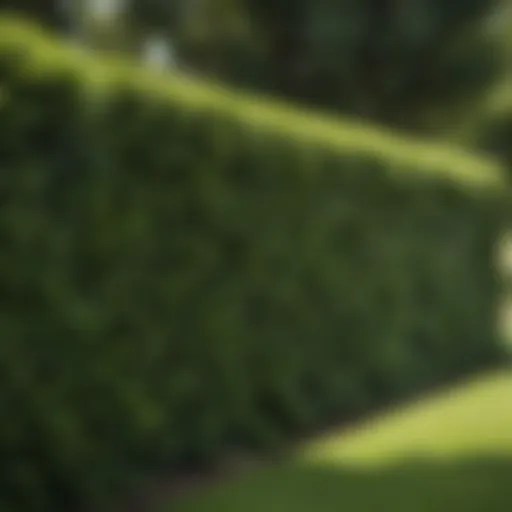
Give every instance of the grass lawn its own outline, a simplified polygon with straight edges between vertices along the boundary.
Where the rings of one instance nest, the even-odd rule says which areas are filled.
[[[300,449],[292,459],[273,467],[258,470],[212,488],[194,492],[166,508],[175,512],[457,512],[512,512],[512,373],[501,372],[486,376],[388,414],[351,430],[325,437]]]

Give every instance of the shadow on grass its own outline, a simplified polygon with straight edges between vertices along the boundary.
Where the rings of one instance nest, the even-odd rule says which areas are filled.
[[[176,512],[394,512],[512,512],[512,458],[488,456],[464,460],[430,460],[426,458],[413,460],[379,468],[352,468],[344,466],[296,463],[263,470],[242,477],[236,482],[227,483],[211,489],[198,491],[168,506],[166,510]]]

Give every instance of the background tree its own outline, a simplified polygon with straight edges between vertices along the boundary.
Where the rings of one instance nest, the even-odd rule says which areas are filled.
[[[211,77],[215,77],[246,86],[261,87],[261,60],[262,54],[255,38],[255,33],[251,31],[252,19],[244,0],[127,0],[127,21],[134,33],[141,37],[156,33],[168,37],[178,53],[180,62],[189,70]]]
[[[316,105],[408,128],[427,128],[431,122],[454,116],[459,110],[478,98],[501,71],[500,40],[488,27],[488,19],[500,4],[499,0],[306,0],[247,0],[260,34],[267,34],[268,42],[266,57],[271,66],[272,88],[278,93]]]
[[[253,87],[311,105],[356,116],[361,116],[403,128],[424,130],[454,119],[480,97],[501,71],[503,64],[500,51],[502,42],[489,27],[488,21],[504,0],[340,0],[198,0],[192,2],[157,0],[132,0],[131,7],[137,20],[147,24],[172,25],[188,64],[198,70],[206,70],[232,82]]]
[[[56,28],[62,29],[68,26],[68,22],[67,9],[65,0],[0,0],[0,10],[16,12],[22,14],[38,19],[46,25]],[[68,0],[69,5],[74,0]]]

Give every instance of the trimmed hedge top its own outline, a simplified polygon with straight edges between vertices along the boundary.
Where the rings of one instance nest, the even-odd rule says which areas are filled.
[[[388,168],[389,173],[399,173],[401,178],[424,176],[448,180],[464,185],[490,186],[503,185],[504,173],[499,164],[451,145],[426,143],[415,138],[406,139],[390,130],[355,121],[345,121],[299,109],[268,98],[250,96],[216,84],[206,84],[180,74],[168,75],[146,70],[119,59],[99,58],[89,54],[82,48],[67,47],[36,25],[10,17],[0,18],[0,51],[4,59],[9,55],[14,59],[22,53],[24,70],[29,75],[43,75],[69,74],[69,78],[82,82],[88,99],[100,100],[103,95],[116,90],[116,86],[130,87],[164,101],[179,105],[185,115],[194,113],[217,116],[238,121],[243,129],[262,131],[272,136],[288,138],[300,145],[311,146],[359,156],[362,152],[393,162]],[[0,104],[9,100],[5,92],[0,97]]]

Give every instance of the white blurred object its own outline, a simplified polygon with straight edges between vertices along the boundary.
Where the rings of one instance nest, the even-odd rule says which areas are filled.
[[[158,35],[154,35],[147,38],[144,44],[143,55],[144,62],[150,67],[156,69],[163,70],[175,68],[177,64],[174,49],[168,38]]]

